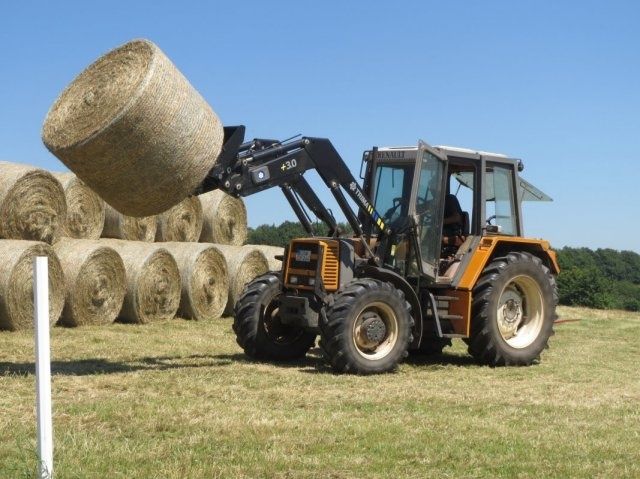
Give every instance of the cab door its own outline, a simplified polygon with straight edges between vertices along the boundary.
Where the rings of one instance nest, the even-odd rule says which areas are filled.
[[[411,205],[417,227],[418,236],[417,240],[420,253],[422,274],[432,280],[437,279],[442,237],[442,226],[444,211],[444,198],[446,190],[446,179],[447,157],[438,150],[431,147],[421,140],[418,145],[418,150],[416,160],[416,172]]]

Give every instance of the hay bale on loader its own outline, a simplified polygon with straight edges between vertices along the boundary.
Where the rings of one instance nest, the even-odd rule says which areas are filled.
[[[202,204],[203,216],[204,218],[200,242],[234,245],[239,246],[245,243],[247,236],[247,214],[244,202],[241,198],[235,198],[219,190],[215,190],[198,196]]]
[[[233,309],[237,300],[243,292],[245,286],[256,277],[261,275],[269,271],[269,265],[267,259],[262,251],[250,246],[216,245],[226,259],[229,273],[229,296],[227,305],[225,309],[225,315],[233,315]]]
[[[56,323],[63,309],[65,296],[65,280],[62,268],[54,251],[48,244],[40,242],[16,240],[0,240],[0,329],[9,330],[17,330],[32,329],[34,309],[33,298],[33,261],[36,256],[47,256],[49,268],[49,314],[51,326]]]
[[[158,216],[156,235],[155,240],[161,242],[197,242],[201,234],[203,222],[203,212],[200,200],[194,196],[190,196],[184,200]]]
[[[110,239],[103,239],[99,241],[119,252],[124,264],[126,273],[126,293],[122,308],[118,317],[118,321],[132,323],[147,323],[159,320],[170,319],[174,317],[180,304],[181,286],[180,273],[176,262],[172,255],[161,245],[153,243],[126,241]]]
[[[148,40],[133,40],[105,54],[86,69],[64,90],[48,112],[43,126],[42,139],[47,148],[81,179],[117,210],[129,216],[148,216],[160,213],[179,203],[196,189],[216,162],[222,147],[224,136],[222,124],[209,105],[158,47]]]
[[[0,161],[0,238],[40,241],[51,243],[59,237],[66,215],[67,208],[63,189],[59,181],[49,172],[31,166]]]
[[[269,271],[280,271],[282,268],[282,261],[274,257],[284,255],[284,248],[275,246],[263,245],[245,245],[257,249],[263,252],[269,264]]]
[[[113,249],[96,240],[80,240],[63,238],[54,245],[54,249],[60,261],[65,277],[67,288],[64,308],[58,323],[65,326],[74,327],[84,325],[101,325],[113,323],[122,307],[126,291],[126,285],[125,266],[119,254]]]
[[[106,238],[110,238],[135,241],[140,241],[153,242],[155,238],[157,229],[157,216],[139,217],[135,217],[124,215],[107,204],[105,206],[105,221],[101,237]]]
[[[229,291],[229,279],[226,261],[223,254],[216,245],[200,243],[182,243],[175,242],[162,244],[174,257],[180,270],[182,285],[182,292],[178,315],[187,319],[212,320],[220,318],[225,310],[228,301]]]
[[[105,217],[105,203],[99,196],[72,173],[52,173],[63,187],[67,206],[66,218],[61,229],[61,235],[66,237],[78,239],[96,239],[100,238],[104,227]]]

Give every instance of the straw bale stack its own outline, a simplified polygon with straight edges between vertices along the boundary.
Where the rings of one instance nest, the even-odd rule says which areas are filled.
[[[238,246],[245,243],[247,236],[247,214],[245,204],[241,198],[235,198],[219,190],[215,190],[198,196],[202,204],[204,219],[200,241],[222,244],[236,245]]]
[[[216,162],[222,147],[224,135],[220,120],[208,104],[158,47],[148,40],[133,40],[102,56],[79,75],[62,93],[50,109],[43,125],[42,138],[47,148],[109,204],[128,216],[149,216],[163,212],[183,200],[196,189]]]
[[[33,316],[34,312],[33,297],[33,261],[35,256],[47,256],[49,268],[49,313],[51,325],[55,324],[60,315],[64,305],[65,291],[65,280],[61,266],[56,255],[50,246],[41,242],[14,240],[0,240],[0,329],[9,330],[20,330],[33,328]]]
[[[72,173],[52,173],[63,187],[67,206],[66,219],[63,224],[61,231],[61,235],[66,237],[78,239],[96,239],[100,238],[104,226],[105,216],[105,210],[104,201],[94,192]]]
[[[268,262],[265,256],[260,250],[250,246],[216,245],[226,259],[229,275],[229,297],[227,305],[225,309],[225,314],[232,315],[235,304],[247,284],[256,277],[267,272],[269,268]]]
[[[110,238],[137,241],[153,242],[155,238],[157,229],[157,216],[139,217],[134,217],[123,215],[107,204],[105,206],[105,217],[104,228],[101,236],[104,238]]]
[[[48,172],[31,166],[0,161],[0,238],[42,241],[51,243],[58,238],[66,214],[66,203],[63,189],[60,183]]]
[[[54,245],[54,249],[59,259],[64,272],[67,288],[64,308],[58,324],[72,327],[90,324],[95,325],[111,324],[116,318],[122,307],[126,289],[126,281],[124,264],[118,253],[113,249],[96,240],[79,240],[64,238]]]
[[[181,291],[180,273],[174,258],[166,249],[155,243],[138,242],[109,239],[102,239],[100,242],[111,247],[118,252],[124,263],[126,274],[126,293],[122,309],[118,317],[118,321],[133,323],[146,323],[154,321],[173,318],[179,308]]]
[[[226,259],[216,245],[200,243],[183,243],[174,242],[162,244],[175,258],[180,270],[182,285],[182,293],[178,315],[187,319],[210,320],[219,318],[223,313],[228,302],[229,282]]]
[[[200,200],[194,196],[190,196],[167,211],[158,215],[156,235],[156,241],[165,242],[197,242],[201,234],[203,222],[203,215],[202,206]]]
[[[282,268],[282,261],[275,258],[276,255],[280,256],[284,255],[284,248],[280,247],[265,245],[245,245],[253,248],[258,249],[263,252],[269,264],[269,271],[280,271]]]

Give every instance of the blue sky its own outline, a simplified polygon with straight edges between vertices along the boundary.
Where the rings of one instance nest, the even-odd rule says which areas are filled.
[[[640,27],[640,2],[547,1],[387,2],[368,1],[224,2],[130,1],[99,2],[1,2],[0,11],[0,159],[28,163],[55,170],[65,169],[41,144],[40,130],[45,114],[56,96],[80,71],[101,54],[130,39],[144,37],[157,43],[211,104],[226,125],[246,124],[248,137],[287,138],[297,133],[330,138],[356,174],[363,150],[373,146],[414,144],[419,140],[506,153],[525,160],[523,176],[554,198],[554,202],[525,205],[525,232],[530,236],[548,238],[554,246],[607,247],[640,251]],[[295,219],[278,189],[247,198],[250,225]],[[318,195],[329,200],[330,194],[321,187]]]

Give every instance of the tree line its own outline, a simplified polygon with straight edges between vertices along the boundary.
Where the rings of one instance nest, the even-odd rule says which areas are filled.
[[[561,272],[558,278],[558,288],[560,304],[576,306],[582,306],[600,309],[622,309],[632,311],[640,311],[640,254],[630,251],[619,251],[611,249],[597,249],[565,247],[557,251]],[[249,229],[248,244],[264,244],[284,247],[294,238],[309,236],[299,222],[286,221],[279,225],[263,225]],[[326,234],[326,227],[321,224],[315,224],[316,231],[320,234]],[[343,231],[350,231],[348,224],[339,224]]]

